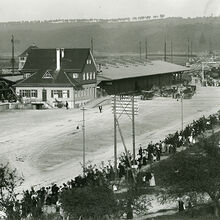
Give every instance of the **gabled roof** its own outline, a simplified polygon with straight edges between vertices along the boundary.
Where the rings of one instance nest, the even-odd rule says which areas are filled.
[[[26,54],[30,54],[28,53],[32,50],[30,49],[34,49],[39,48],[35,45],[32,45],[28,47],[24,52],[19,55],[19,57],[25,57],[28,55]]]
[[[25,64],[22,70],[23,71],[31,70],[36,69],[36,70],[43,69],[52,69],[56,68],[56,49],[31,49],[29,53],[29,55]],[[88,48],[76,48],[72,49],[64,49],[64,58],[61,58],[61,69],[65,70],[66,69],[70,69],[75,72],[82,72],[83,68],[90,53],[90,49]]]
[[[121,66],[115,67],[109,66],[105,68],[102,69],[102,75],[98,76],[98,81],[109,81],[123,79],[128,78],[132,78],[162,74],[171,73],[181,72],[186,71],[191,69],[184,66],[183,66],[167,62],[158,60],[156,61],[151,61],[140,65],[135,65]]]

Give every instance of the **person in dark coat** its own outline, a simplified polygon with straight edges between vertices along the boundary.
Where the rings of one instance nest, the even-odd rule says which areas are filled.
[[[67,110],[69,109],[69,105],[67,101],[66,102],[65,106]]]
[[[102,105],[97,106],[99,107],[99,110],[101,114],[102,112]]]

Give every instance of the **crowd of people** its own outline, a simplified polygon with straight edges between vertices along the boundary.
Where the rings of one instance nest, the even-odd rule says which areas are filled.
[[[119,160],[117,175],[113,167],[110,162],[106,167],[103,163],[100,167],[90,165],[86,168],[83,176],[79,175],[61,186],[54,184],[50,187],[43,187],[35,191],[33,187],[29,192],[28,190],[23,193],[23,198],[15,203],[12,208],[14,209],[18,209],[18,215],[24,218],[30,215],[36,217],[42,214],[44,206],[54,206],[57,210],[62,210],[60,202],[60,197],[63,191],[77,187],[82,187],[90,185],[99,186],[105,184],[109,186],[114,186],[113,182],[116,176],[120,179],[127,178],[132,175],[132,170],[136,170],[136,174],[144,166],[160,160],[162,155],[176,154],[176,149],[182,146],[190,146],[195,143],[198,136],[206,131],[211,129],[220,122],[220,111],[216,114],[213,114],[208,117],[202,117],[197,120],[195,120],[182,131],[177,131],[173,134],[168,135],[164,140],[154,143],[151,141],[146,148],[140,145],[136,159],[133,162],[131,153],[130,155],[122,154]],[[155,180],[151,172],[148,170],[142,180],[145,181],[149,181],[150,186],[155,186]]]
[[[120,158],[120,162],[118,167],[119,177],[125,176],[126,169],[131,167],[139,169],[153,162],[159,161],[162,155],[176,154],[177,148],[184,147],[189,147],[196,143],[197,138],[206,131],[214,128],[214,126],[220,123],[220,112],[217,113],[210,115],[207,117],[203,116],[197,120],[195,120],[190,124],[186,126],[182,131],[177,131],[173,134],[169,134],[164,140],[154,143],[151,141],[146,147],[140,146],[135,161],[133,161],[131,153],[130,155],[123,154]],[[130,164],[129,162],[130,159]]]

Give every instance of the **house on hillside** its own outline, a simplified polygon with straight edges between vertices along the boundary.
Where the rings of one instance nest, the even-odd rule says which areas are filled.
[[[32,102],[43,102],[48,104],[51,106],[56,107],[58,103],[62,102],[63,103],[68,102],[70,109],[81,105],[95,98],[96,98],[96,75],[97,73],[96,66],[91,50],[86,48],[72,49],[44,49],[32,48],[29,52],[24,66],[21,71],[25,75],[25,79],[16,85],[16,93],[22,97]]]
[[[132,63],[127,62],[123,64],[119,63],[114,65],[108,65],[103,66],[98,76],[98,86],[108,94],[120,94],[134,92],[142,90],[150,90],[156,87],[158,88],[167,87],[174,85],[181,84],[182,82],[182,76],[183,72],[190,70],[187,67],[163,61],[155,60],[156,61],[136,62],[130,62]]]
[[[32,48],[33,49],[39,48],[35,45],[32,45],[30,46],[22,53],[18,56],[19,62],[18,70],[20,71],[24,66],[27,59],[28,55]]]

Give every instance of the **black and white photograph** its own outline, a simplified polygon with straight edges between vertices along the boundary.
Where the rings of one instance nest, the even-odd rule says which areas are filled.
[[[121,220],[125,219],[144,220],[220,220],[220,0],[214,0],[0,0],[0,219],[5,220]]]

